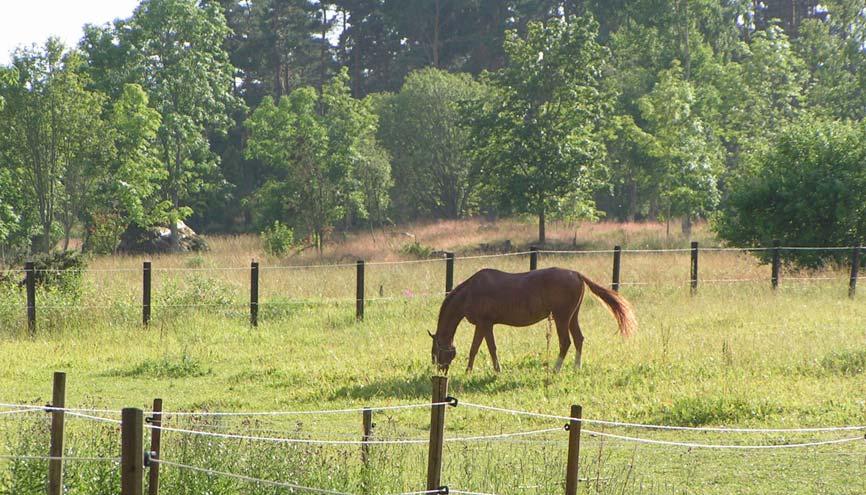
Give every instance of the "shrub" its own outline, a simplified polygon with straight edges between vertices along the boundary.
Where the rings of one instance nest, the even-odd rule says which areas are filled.
[[[402,246],[400,250],[403,255],[414,257],[420,259],[429,258],[435,250],[428,246],[423,245],[419,243],[413,243]]]
[[[845,122],[826,122],[807,120],[784,129],[774,144],[751,160],[731,181],[730,194],[725,207],[715,219],[714,228],[721,238],[736,246],[749,247],[766,247],[776,238],[786,245],[818,247],[825,246],[849,246],[866,240],[866,175],[862,166],[866,161],[866,147],[862,146],[866,133],[861,125]],[[817,267],[837,257],[848,257],[849,253],[822,251],[783,251],[787,260],[800,266]]]
[[[34,276],[37,287],[55,289],[68,294],[78,294],[81,288],[82,274],[86,266],[85,260],[78,252],[70,251],[55,251],[57,252],[39,254],[33,257],[35,272]]]
[[[272,225],[261,233],[261,237],[264,249],[267,253],[276,256],[285,256],[292,248],[294,241],[294,235],[292,229],[276,220]]]

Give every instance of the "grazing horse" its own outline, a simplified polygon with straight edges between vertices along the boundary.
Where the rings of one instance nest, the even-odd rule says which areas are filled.
[[[465,318],[476,327],[470,351],[467,371],[471,370],[482,340],[486,340],[495,371],[500,371],[493,331],[494,323],[521,327],[531,325],[551,315],[556,325],[560,348],[559,356],[555,367],[556,373],[560,370],[571,343],[570,334],[574,341],[576,350],[575,367],[581,367],[583,337],[578,321],[578,314],[584,295],[586,286],[609,308],[618,323],[620,334],[625,337],[636,331],[637,323],[629,303],[617,293],[597,284],[578,272],[559,268],[548,268],[522,273],[508,273],[492,269],[484,269],[477,272],[450,292],[441,305],[436,334],[430,334],[433,340],[432,355],[433,363],[446,373],[457,352],[453,342],[458,325]]]

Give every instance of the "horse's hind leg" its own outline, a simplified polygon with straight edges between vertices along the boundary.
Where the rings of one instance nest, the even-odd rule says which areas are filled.
[[[571,340],[569,336],[569,330],[570,314],[566,315],[554,313],[554,319],[556,324],[560,347],[560,352],[555,367],[555,372],[559,373],[569,348],[571,344]]]
[[[475,331],[470,349],[467,370],[467,372],[471,371],[473,367],[475,358],[480,347],[481,342],[485,336],[485,330],[482,326],[476,325]]]
[[[582,362],[582,349],[584,338],[578,322],[578,315],[579,309],[573,313],[570,321],[569,328],[570,333],[575,346],[575,368],[581,368]]]

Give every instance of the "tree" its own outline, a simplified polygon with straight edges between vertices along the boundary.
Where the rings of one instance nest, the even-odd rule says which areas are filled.
[[[272,210],[291,217],[291,223],[309,233],[317,249],[321,251],[325,234],[337,221],[355,214],[366,215],[366,201],[372,196],[380,198],[382,194],[364,190],[364,186],[375,186],[370,179],[382,181],[384,162],[381,150],[375,145],[376,117],[369,102],[352,98],[348,85],[348,74],[345,69],[323,88],[321,94],[311,87],[298,88],[277,102],[267,97],[246,123],[250,136],[246,153],[252,158],[260,159],[274,169],[275,177],[261,188],[258,195]],[[379,188],[388,188],[390,183],[386,181],[378,183]],[[270,218],[267,223],[281,218]]]
[[[46,252],[51,250],[57,237],[56,229],[58,217],[62,220],[64,234],[68,245],[69,233],[91,192],[92,179],[96,174],[93,169],[102,165],[111,148],[101,115],[104,98],[101,94],[89,91],[85,87],[86,78],[80,73],[80,59],[75,52],[64,53],[64,47],[56,40],[50,39],[42,50],[21,50],[13,54],[13,63],[19,76],[18,84],[4,86],[6,104],[0,120],[0,146],[18,184],[24,189],[29,208],[36,212],[41,230],[38,248]]]
[[[721,238],[736,246],[749,247],[765,247],[774,239],[780,239],[784,245],[811,246],[832,246],[862,244],[866,239],[866,173],[863,166],[866,161],[866,149],[862,145],[866,136],[862,124],[818,119],[808,116],[782,130],[770,148],[756,155],[732,180],[730,196],[714,223],[714,227]],[[814,266],[826,261],[832,254],[827,252],[785,253],[801,265]]]
[[[705,215],[714,209],[719,200],[718,178],[723,167],[723,149],[698,116],[693,111],[695,104],[694,88],[688,81],[683,79],[683,70],[676,60],[671,68],[661,72],[658,82],[652,91],[639,100],[639,106],[649,134],[649,155],[656,160],[658,165],[651,180],[659,186],[664,216],[668,225],[672,216],[683,216],[683,233],[690,234],[691,218],[700,215]]]
[[[602,91],[601,80],[607,57],[606,50],[596,43],[598,24],[589,18],[574,17],[567,21],[558,19],[544,23],[530,23],[525,39],[512,32],[508,34],[505,46],[508,62],[502,69],[482,79],[494,89],[493,102],[468,106],[466,114],[471,131],[470,146],[473,151],[473,159],[494,197],[505,211],[538,214],[539,242],[545,242],[546,213],[556,210],[561,199],[568,196],[579,205],[591,204],[590,194],[595,184],[604,151],[598,135],[609,99]]]
[[[167,173],[161,189],[165,199],[170,202],[169,221],[174,242],[178,241],[177,222],[193,213],[191,206],[199,194],[225,185],[220,178],[217,156],[210,151],[208,133],[225,133],[231,123],[229,113],[243,104],[231,93],[235,71],[223,46],[229,31],[219,6],[211,2],[199,3],[193,0],[143,0],[129,20],[117,22],[114,33],[126,56],[124,73],[129,74],[126,82],[139,83],[148,94],[152,106],[159,112],[161,119],[157,142],[160,149],[160,159]]]
[[[406,80],[400,93],[385,98],[380,105],[379,138],[393,158],[392,167],[395,185],[392,197],[395,215],[401,219],[431,216],[442,218],[459,218],[471,212],[478,182],[472,171],[467,151],[468,131],[459,125],[459,106],[462,102],[479,100],[487,95],[486,88],[466,74],[452,74],[432,68],[413,72]]]

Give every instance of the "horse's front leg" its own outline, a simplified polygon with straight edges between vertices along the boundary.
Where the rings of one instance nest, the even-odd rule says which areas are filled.
[[[476,325],[475,331],[470,349],[467,370],[467,372],[471,372],[473,368],[475,358],[480,347],[481,342],[485,335],[485,330],[481,325]]]
[[[501,371],[499,362],[493,329],[493,325],[489,325],[486,330],[485,334],[485,338],[486,342],[491,358],[494,369],[497,373]]]

